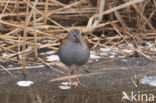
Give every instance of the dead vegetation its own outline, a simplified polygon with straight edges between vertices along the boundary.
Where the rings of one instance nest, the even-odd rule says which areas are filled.
[[[152,56],[156,54],[156,51],[153,51],[149,48],[155,48],[156,42],[156,23],[156,1],[154,0],[1,0],[0,3],[0,53],[7,53],[7,56],[1,55],[0,58],[0,62],[7,61],[7,63],[14,62],[21,62],[24,72],[27,63],[41,63],[57,71],[59,71],[52,67],[43,59],[38,55],[38,50],[48,48],[57,51],[59,44],[59,39],[65,37],[68,31],[74,28],[81,29],[91,48],[91,50],[96,50],[103,46],[105,48],[122,47],[124,46],[135,51],[129,55],[125,53],[123,57],[132,56],[132,55],[143,56],[151,60],[155,60]],[[132,47],[128,47],[128,44],[132,44]],[[148,47],[150,42],[153,46]],[[4,69],[6,70],[4,66],[0,65]],[[47,39],[47,42],[42,42]]]

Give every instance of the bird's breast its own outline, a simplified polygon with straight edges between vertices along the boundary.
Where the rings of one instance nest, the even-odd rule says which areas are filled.
[[[88,60],[90,55],[89,49],[88,49],[87,45],[82,43],[82,45],[81,45],[78,43],[74,44],[76,43],[68,43],[65,45],[61,46],[60,50],[59,51],[59,56],[61,60],[64,64],[70,64],[81,65],[85,64]]]

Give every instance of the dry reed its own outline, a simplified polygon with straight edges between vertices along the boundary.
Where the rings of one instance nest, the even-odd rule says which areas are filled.
[[[130,43],[134,45],[134,47],[129,48],[135,51],[135,52],[129,55],[126,54],[122,57],[125,57],[137,54],[145,57],[153,61],[152,55],[156,53],[146,48],[142,49],[138,47],[146,45],[149,41],[154,43],[153,48],[155,47],[156,43],[156,31],[155,29],[156,25],[154,24],[156,21],[156,4],[155,0],[92,0],[66,0],[66,3],[60,2],[60,0],[1,0],[0,3],[0,52],[2,53],[7,52],[9,55],[5,56],[0,55],[0,61],[3,62],[4,60],[8,62],[18,62],[22,64],[24,73],[25,73],[26,64],[30,62],[43,64],[53,69],[53,67],[50,67],[48,63],[39,57],[38,51],[45,48],[52,49],[56,51],[58,50],[59,43],[59,39],[66,36],[67,32],[73,28],[77,28],[83,31],[92,50],[98,49],[101,47],[120,47],[124,45],[128,45]],[[49,40],[49,39],[53,41],[42,43],[43,40]],[[22,60],[16,56],[22,55]],[[100,36],[104,33],[105,37]],[[35,58],[31,57],[33,54]],[[5,70],[10,74],[7,70],[3,68]],[[60,72],[62,71],[56,70]]]

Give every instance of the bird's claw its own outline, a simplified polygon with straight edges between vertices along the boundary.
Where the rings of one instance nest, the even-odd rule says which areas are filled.
[[[67,82],[69,83],[66,85],[71,87],[73,84],[73,82],[69,81],[71,82]]]
[[[83,87],[87,87],[87,86],[83,84],[78,80],[78,82],[77,80],[75,84],[74,82],[75,88],[79,86]]]

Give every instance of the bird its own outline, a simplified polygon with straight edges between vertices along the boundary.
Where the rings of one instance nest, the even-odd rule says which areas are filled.
[[[70,30],[66,38],[63,39],[61,43],[58,51],[58,55],[60,59],[60,61],[68,67],[68,85],[72,86],[71,74],[70,74],[72,66],[75,65],[76,69],[76,84],[75,86],[79,85],[82,86],[86,87],[86,86],[82,84],[79,80],[80,65],[81,66],[85,64],[86,64],[89,59],[90,55],[90,51],[88,47],[86,42],[83,39],[81,35],[81,31],[77,29],[73,29],[71,30]]]

